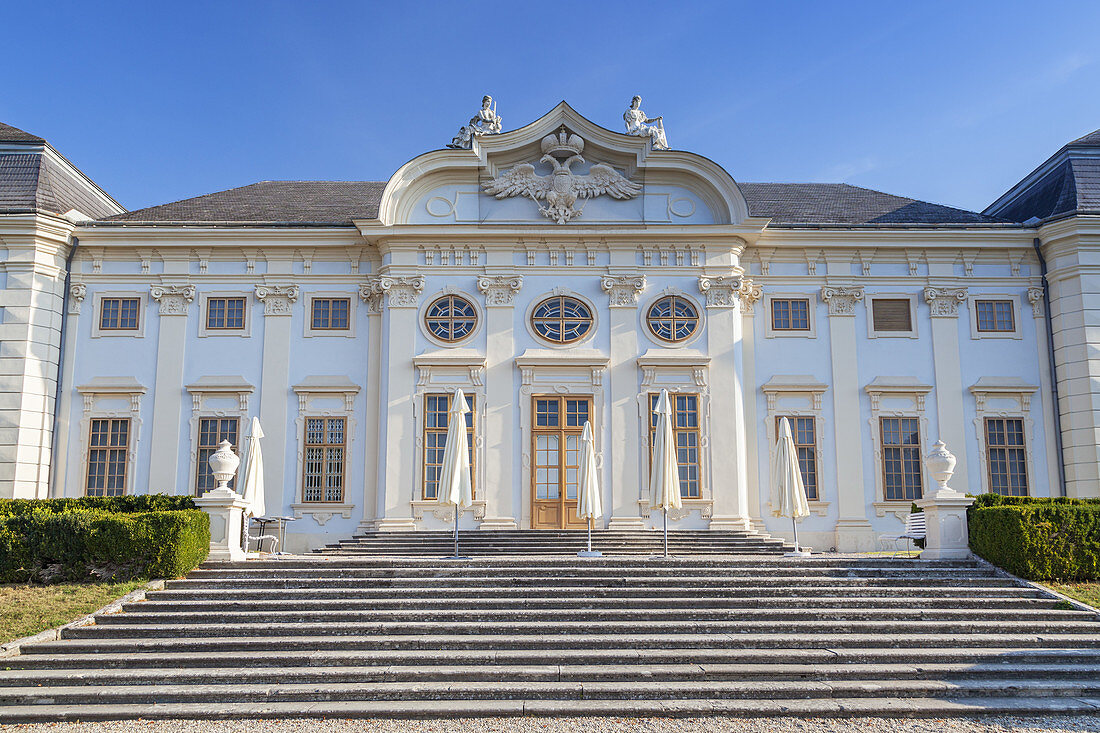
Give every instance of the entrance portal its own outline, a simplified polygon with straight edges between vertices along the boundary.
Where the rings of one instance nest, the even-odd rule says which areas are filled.
[[[532,438],[534,459],[532,465],[532,529],[585,528],[586,522],[576,517],[578,498],[579,468],[581,456],[581,439],[584,423],[590,419],[592,408],[592,396],[533,396],[533,416]]]

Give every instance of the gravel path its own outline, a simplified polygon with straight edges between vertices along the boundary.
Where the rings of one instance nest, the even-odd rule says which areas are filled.
[[[60,723],[13,725],[0,725],[0,731],[18,731],[22,733],[238,733],[403,733],[506,733],[510,732],[567,733],[718,733],[726,731],[741,733],[847,733],[858,730],[897,733],[1002,733],[1008,731],[1023,731],[1027,733],[1055,733],[1065,731],[1086,731],[1100,733],[1100,716],[1078,717],[951,719],[894,719],[872,718],[827,719],[761,718],[669,718],[659,719],[567,718],[456,719],[452,720],[391,720],[185,721],[129,721],[94,723]]]

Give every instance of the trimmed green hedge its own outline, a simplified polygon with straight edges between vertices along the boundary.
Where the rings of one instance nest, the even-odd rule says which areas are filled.
[[[191,496],[173,496],[161,494],[148,494],[111,497],[90,497],[47,499],[0,499],[0,515],[16,515],[40,511],[47,511],[57,513],[84,510],[98,510],[124,514],[144,512],[193,510],[197,508]]]
[[[178,577],[188,572],[206,558],[210,542],[209,515],[196,509],[129,513],[112,513],[96,509],[65,510],[53,511],[44,506],[21,514],[0,515],[0,582],[51,582]]]
[[[978,497],[968,512],[969,538],[970,548],[978,555],[1018,576],[1033,580],[1083,581],[1100,579],[1100,500],[1086,499],[1030,499],[1026,497],[1003,497],[987,494]]]

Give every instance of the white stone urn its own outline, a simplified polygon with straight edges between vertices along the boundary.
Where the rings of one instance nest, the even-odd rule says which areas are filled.
[[[939,491],[955,491],[948,486],[948,482],[953,474],[957,461],[956,456],[947,450],[945,443],[941,440],[937,440],[933,447],[932,451],[925,456],[924,461],[930,475],[937,482]]]
[[[233,452],[231,443],[224,439],[219,445],[217,451],[211,455],[208,461],[214,477],[218,482],[217,489],[228,489],[228,482],[232,479],[240,465],[240,458]]]

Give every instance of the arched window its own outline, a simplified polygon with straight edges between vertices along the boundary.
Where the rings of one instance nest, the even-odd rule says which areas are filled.
[[[469,336],[475,329],[477,322],[477,313],[472,303],[459,296],[447,295],[437,299],[430,304],[425,313],[425,323],[429,332],[439,340],[447,342],[457,342]]]
[[[565,296],[554,296],[543,301],[536,306],[532,314],[532,326],[537,334],[548,341],[559,344],[567,344],[580,340],[592,329],[593,317],[588,307],[576,298]]]
[[[679,342],[688,338],[696,331],[699,321],[698,313],[693,303],[685,298],[673,295],[661,298],[652,305],[647,314],[647,324],[651,332],[659,339],[669,342]]]

